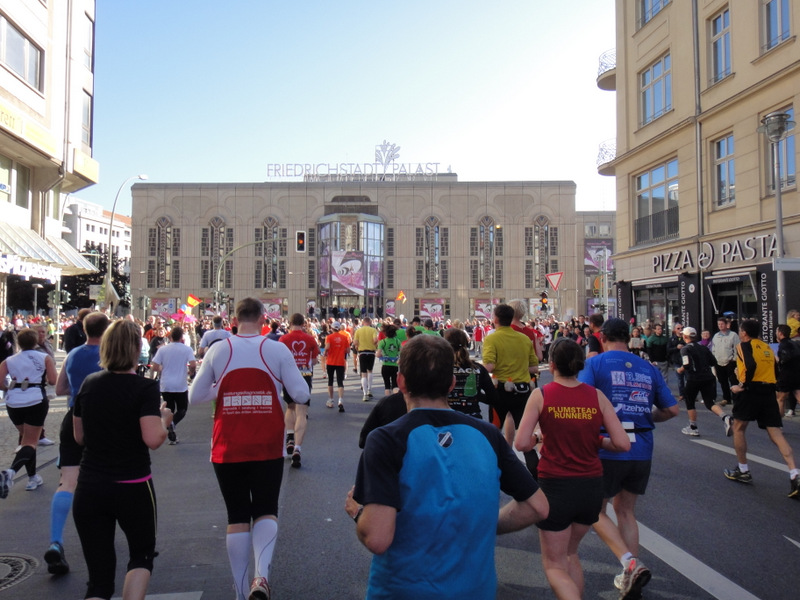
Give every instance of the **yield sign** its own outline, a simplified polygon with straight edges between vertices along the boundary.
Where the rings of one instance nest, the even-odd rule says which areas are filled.
[[[557,273],[546,274],[546,277],[550,285],[554,291],[557,291],[561,280],[564,274],[563,272],[555,272]]]

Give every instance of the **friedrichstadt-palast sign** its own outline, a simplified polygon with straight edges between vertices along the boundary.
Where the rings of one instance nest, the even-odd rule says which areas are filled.
[[[375,146],[375,162],[355,163],[346,162],[334,163],[267,163],[267,178],[291,178],[302,177],[304,181],[315,182],[356,181],[381,181],[404,180],[434,180],[439,174],[439,162],[412,163],[398,163],[400,147],[384,140],[382,144]]]
[[[740,239],[712,242],[702,242],[699,253],[693,248],[678,249],[673,251],[652,255],[652,273],[663,273],[696,269],[704,270],[726,266],[733,266],[753,261],[764,261],[773,257],[777,256],[777,243],[775,234],[762,234]]]

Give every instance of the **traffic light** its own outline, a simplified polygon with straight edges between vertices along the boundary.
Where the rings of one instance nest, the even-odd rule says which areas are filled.
[[[51,307],[55,307],[58,303],[57,293],[56,290],[52,290],[48,292],[48,305]]]
[[[540,295],[541,306],[540,309],[543,312],[548,312],[549,308],[548,303],[548,296],[547,292],[543,291]]]
[[[61,294],[61,302],[62,304],[67,303],[69,302],[71,298],[71,294],[67,291],[62,289]]]
[[[296,252],[306,252],[306,231],[296,231]]]

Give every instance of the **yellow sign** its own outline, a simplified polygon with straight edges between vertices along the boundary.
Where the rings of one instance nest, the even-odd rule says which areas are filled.
[[[56,145],[53,136],[44,128],[37,123],[6,104],[0,103],[0,127],[20,137],[29,144],[42,150],[52,156],[56,156]]]

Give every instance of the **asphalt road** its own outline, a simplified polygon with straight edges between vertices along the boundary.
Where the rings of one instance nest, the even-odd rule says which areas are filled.
[[[638,519],[641,525],[641,559],[653,570],[653,579],[645,589],[645,599],[669,600],[678,598],[735,600],[796,598],[799,580],[796,566],[800,557],[800,502],[787,499],[789,477],[776,449],[754,424],[748,434],[754,484],[749,486],[725,480],[721,469],[736,465],[730,438],[724,437],[720,420],[700,406],[701,438],[687,438],[679,432],[686,423],[685,414],[657,427],[656,458],[647,495],[639,502]],[[372,403],[362,403],[356,376],[351,371],[346,384],[346,413],[325,408],[324,381],[316,377],[302,469],[285,468],[280,506],[279,537],[270,577],[275,600],[363,599],[371,555],[356,539],[352,521],[343,511],[344,497],[353,481],[359,453],[356,439]],[[154,479],[159,505],[158,553],[148,598],[164,600],[229,600],[233,595],[225,546],[225,511],[209,461],[210,406],[192,407],[179,429],[180,444],[152,452]],[[0,598],[83,598],[86,573],[73,523],[66,524],[65,547],[73,571],[62,577],[48,576],[42,556],[49,542],[49,507],[59,476],[54,464],[58,447],[40,448],[38,465],[46,484],[34,492],[24,491],[24,474],[6,500],[0,500]],[[496,562],[499,581],[498,600],[554,598],[544,578],[535,528],[498,538]],[[586,577],[586,599],[617,599],[611,580],[621,570],[614,556],[592,532],[583,540],[580,553]],[[15,443],[5,410],[0,417],[0,459],[4,468]],[[800,417],[785,423],[785,433],[800,460]],[[118,597],[120,593],[127,553],[121,532],[118,539]],[[47,429],[54,437],[65,402],[55,399]]]

